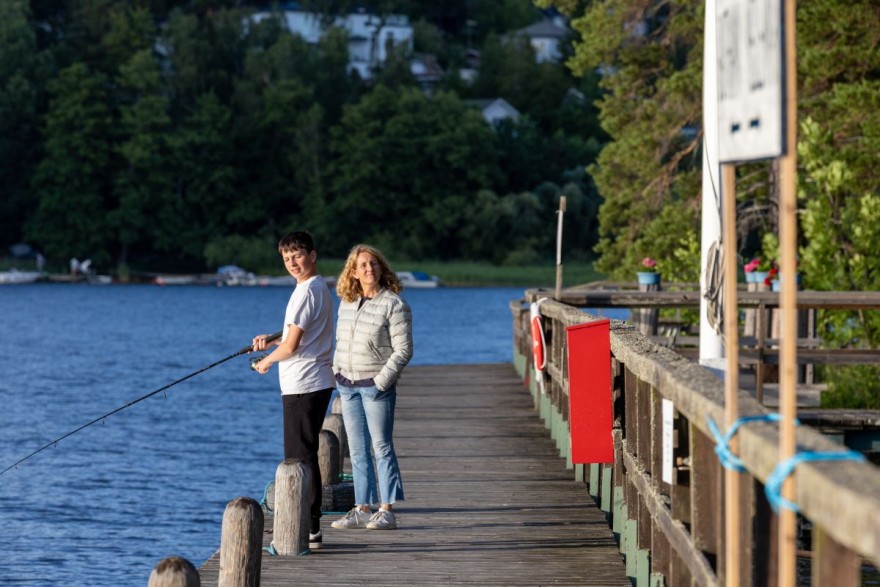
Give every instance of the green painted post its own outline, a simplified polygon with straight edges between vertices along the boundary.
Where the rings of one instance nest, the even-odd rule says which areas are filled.
[[[662,574],[656,573],[652,573],[650,576],[650,587],[665,587],[665,578]]]
[[[635,579],[637,575],[637,524],[636,520],[626,519],[624,523],[625,547],[623,553],[625,557],[626,569],[627,574],[631,579]]]
[[[622,488],[614,488],[614,506],[612,522],[612,531],[615,534],[620,545],[622,545],[623,541],[624,523],[627,518],[627,507],[623,500],[623,492]]]
[[[636,562],[636,585],[640,587],[646,586],[649,584],[650,570],[650,552],[646,549],[638,549],[635,554]]]
[[[600,489],[599,480],[600,464],[589,464],[589,494],[595,498],[599,495]]]
[[[574,465],[572,459],[570,430],[569,430],[568,426],[564,426],[564,436],[563,440],[564,446],[564,454],[566,458],[566,468],[569,470],[573,469]]]
[[[552,407],[550,399],[548,395],[542,395],[540,399],[541,405],[541,418],[545,425],[545,428],[549,428],[551,425],[551,417]]]
[[[609,465],[603,466],[601,497],[601,510],[607,513],[611,513],[612,511],[613,485],[612,487],[613,466]]]

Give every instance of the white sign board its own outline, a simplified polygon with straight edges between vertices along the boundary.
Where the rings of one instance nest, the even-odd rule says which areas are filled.
[[[673,468],[674,430],[673,426],[674,412],[674,406],[672,401],[663,398],[662,406],[662,481],[668,484],[672,484],[673,480]]]
[[[783,154],[784,140],[783,75],[782,0],[717,0],[716,25],[717,59],[719,160],[723,163],[732,163],[779,157]]]

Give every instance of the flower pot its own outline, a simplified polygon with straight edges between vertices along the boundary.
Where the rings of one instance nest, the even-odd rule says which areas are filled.
[[[757,283],[763,279],[759,279],[759,274],[762,272],[753,271],[745,272],[745,279],[746,283]]]
[[[751,275],[751,282],[754,283],[762,284],[768,276],[770,272],[764,271],[753,271],[746,275]]]
[[[781,281],[782,275],[779,273],[779,277],[771,281],[771,288],[773,292],[781,292]],[[802,276],[799,272],[795,274],[796,289],[800,289],[802,281]]]
[[[660,274],[653,272],[637,272],[638,285],[656,285],[660,283]]]

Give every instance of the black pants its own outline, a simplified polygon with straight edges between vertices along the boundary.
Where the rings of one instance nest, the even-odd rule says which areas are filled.
[[[315,392],[295,395],[282,395],[283,409],[284,453],[285,459],[297,459],[302,461],[310,468],[312,483],[311,524],[311,533],[317,533],[320,529],[322,493],[322,483],[318,461],[319,436],[330,400],[333,387]]]

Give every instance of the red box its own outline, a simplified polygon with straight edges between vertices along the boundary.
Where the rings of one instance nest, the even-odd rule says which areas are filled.
[[[569,395],[569,420],[572,462],[577,464],[612,463],[614,459],[612,424],[610,320],[604,319],[566,327],[568,353]]]

